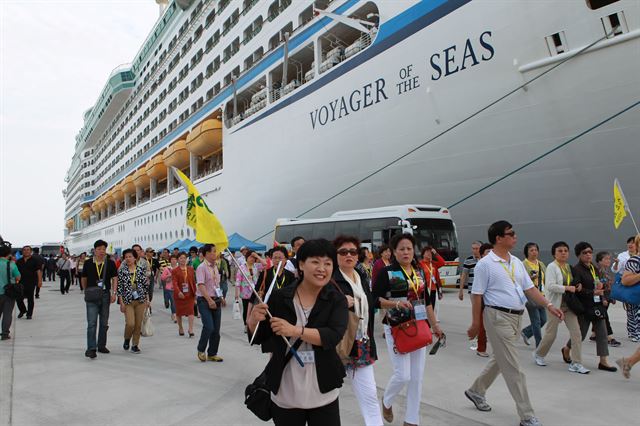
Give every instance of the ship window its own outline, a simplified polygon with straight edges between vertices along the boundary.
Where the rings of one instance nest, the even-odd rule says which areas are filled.
[[[181,230],[181,234],[180,232],[181,238],[184,238],[184,230]]]
[[[551,56],[555,56],[564,53],[569,50],[564,30],[546,37],[546,41],[549,52]]]
[[[591,9],[595,10],[609,5],[617,2],[620,0],[586,0],[587,6]]]
[[[183,212],[183,208],[181,205],[180,209],[180,213],[182,216]]]
[[[627,22],[623,11],[609,15],[602,18],[601,19],[605,33],[608,38],[612,38],[625,33],[628,32]]]

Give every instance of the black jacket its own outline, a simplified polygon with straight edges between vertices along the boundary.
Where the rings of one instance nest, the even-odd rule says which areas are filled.
[[[595,303],[593,299],[596,284],[592,275],[589,267],[579,262],[572,268],[573,280],[573,285],[582,284],[582,290],[575,294],[577,294],[584,307],[586,312],[589,312],[594,307]],[[596,276],[599,280],[598,269],[592,265],[594,269]],[[603,296],[601,296],[602,301]]]
[[[346,375],[343,365],[336,352],[335,348],[346,331],[348,320],[348,312],[346,298],[339,292],[335,286],[329,283],[322,289],[310,314],[306,328],[317,328],[321,338],[322,346],[313,346],[319,389],[323,394],[341,386]],[[266,368],[267,381],[266,385],[274,394],[278,392],[285,364],[285,359],[287,348],[283,338],[273,333],[268,319],[261,323],[254,340],[254,344],[261,344],[269,340],[269,347],[273,349],[273,354]],[[294,325],[297,321],[293,298],[300,281],[273,293],[268,303],[271,314],[275,317],[284,319]],[[295,358],[288,362],[297,363]]]
[[[355,271],[360,275],[361,282],[368,301],[369,313],[367,328],[367,333],[369,338],[370,350],[370,354],[372,358],[377,360],[377,353],[374,335],[375,309],[379,307],[379,299],[373,297],[369,287],[369,281],[366,275],[356,269]],[[352,287],[344,278],[339,269],[336,269],[334,273],[333,278],[337,285],[339,285],[345,295],[353,296],[354,295]],[[357,356],[357,347],[354,341],[354,345],[351,351],[350,356],[354,357]],[[349,310],[354,311],[354,306]]]

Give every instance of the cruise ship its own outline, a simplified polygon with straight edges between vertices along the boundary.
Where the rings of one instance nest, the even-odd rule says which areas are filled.
[[[486,225],[500,218],[512,221],[521,241],[536,240],[544,251],[559,238],[572,244],[585,238],[599,248],[621,251],[634,230],[628,219],[617,232],[613,226],[612,186],[615,176],[621,181],[630,208],[640,208],[640,189],[637,184],[640,146],[640,2],[636,0],[495,1],[471,0],[159,0],[161,15],[130,64],[114,69],[93,106],[86,111],[66,178],[65,243],[71,254],[89,250],[97,238],[106,239],[116,251],[135,243],[158,248],[195,236],[185,224],[186,194],[170,171],[174,166],[188,174],[227,230],[270,244],[277,217],[326,217],[337,211],[389,205],[430,204],[449,207],[463,249],[474,239],[486,239]]]

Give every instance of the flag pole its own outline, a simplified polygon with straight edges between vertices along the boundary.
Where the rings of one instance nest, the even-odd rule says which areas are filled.
[[[282,265],[282,261],[280,261],[277,266],[276,271],[273,278],[268,291],[267,292],[264,299],[264,303],[267,303],[269,299],[273,289],[273,287],[279,274],[281,265]],[[257,333],[260,323],[258,323],[255,329],[250,341],[250,345],[254,344],[253,343],[254,338]],[[266,274],[266,270],[264,273]]]
[[[247,282],[251,283],[252,281],[241,267],[241,266],[235,258],[228,248],[224,249],[228,253],[232,260]],[[299,356],[297,352],[292,346],[288,339],[285,336],[281,336],[289,348],[301,367],[304,367],[304,364]],[[254,295],[255,295],[260,304],[265,303],[258,293],[255,290],[254,286],[250,286]],[[274,318],[267,308],[267,314],[269,318]]]
[[[619,180],[615,177],[614,184],[615,185],[617,185],[621,197],[624,203],[624,208],[625,210],[629,215],[631,219],[633,225],[636,231],[636,235],[640,234],[638,227],[631,211],[628,203],[623,191],[622,190]]]
[[[640,230],[639,230],[635,220],[629,208],[627,206],[627,212],[628,212],[634,227],[636,231],[636,235],[640,234]]]

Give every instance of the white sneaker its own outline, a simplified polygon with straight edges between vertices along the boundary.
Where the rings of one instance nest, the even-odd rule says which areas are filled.
[[[470,341],[470,347],[469,349],[473,351],[476,351],[478,346],[477,339],[474,339]]]
[[[525,331],[521,331],[521,336],[524,342],[527,346],[531,346],[530,345],[528,338],[524,332]]]
[[[544,357],[541,357],[536,354],[538,353],[534,351],[532,354],[535,364],[539,366],[547,366]]]
[[[476,351],[477,355],[481,357],[486,357],[484,358],[491,356],[486,352]]]
[[[581,374],[587,374],[591,371],[590,370],[585,368],[584,366],[578,363],[571,363],[568,369],[571,372],[573,372]]]
[[[542,423],[535,417],[530,417],[530,418],[523,420],[520,422],[520,426],[542,426]]]

